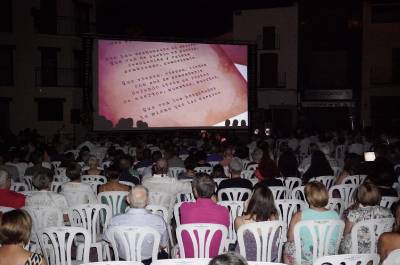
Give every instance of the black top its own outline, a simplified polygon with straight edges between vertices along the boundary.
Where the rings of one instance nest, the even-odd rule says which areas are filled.
[[[119,180],[122,181],[127,181],[132,183],[136,185],[138,185],[140,183],[139,179],[134,176],[130,174],[128,170],[123,170],[122,172],[121,170],[119,177],[120,175]]]
[[[217,194],[219,190],[227,188],[245,188],[251,190],[253,185],[252,186],[252,182],[246,179],[240,178],[232,178],[228,179],[221,181],[218,187]],[[247,200],[249,198],[245,195],[243,198],[243,201]],[[227,200],[226,196],[223,196],[222,198],[223,200]]]

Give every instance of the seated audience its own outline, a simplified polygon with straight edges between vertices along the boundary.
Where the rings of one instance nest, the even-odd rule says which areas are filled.
[[[119,160],[118,162],[120,178],[121,181],[127,181],[132,183],[136,185],[138,185],[140,181],[139,180],[137,176],[135,176],[136,172],[132,169],[132,158],[128,155],[123,155]]]
[[[223,151],[223,156],[222,160],[219,161],[220,164],[224,167],[228,166],[233,157],[233,150],[230,148],[226,148],[224,152]]]
[[[19,180],[19,174],[18,170],[16,166],[8,163],[10,160],[8,159],[8,155],[5,153],[0,153],[0,170],[2,170],[7,171],[12,180],[17,181]]]
[[[108,182],[102,185],[98,188],[99,192],[116,191],[128,191],[130,190],[130,186],[119,183],[120,179],[119,178],[119,173],[117,169],[117,168],[113,167],[108,168],[106,173],[107,179],[108,177]]]
[[[253,194],[247,204],[246,209],[242,216],[238,216],[235,220],[235,228],[236,232],[243,224],[245,224],[256,222],[271,221],[278,220],[279,218],[277,210],[275,207],[274,198],[271,190],[266,187],[261,186],[255,190]],[[257,261],[257,248],[254,236],[250,233],[246,232],[244,234],[244,243],[246,246],[246,259],[250,261]],[[272,260],[276,262],[278,258],[278,249],[273,249]],[[239,248],[237,244],[235,252],[239,252]]]
[[[213,167],[213,172],[212,170],[211,176],[213,179],[218,178],[227,178],[226,174],[225,176],[225,171],[223,167],[221,166],[223,165],[218,164]]]
[[[187,179],[193,179],[193,178],[196,174],[195,170],[194,169],[196,168],[197,164],[194,160],[190,159],[186,159],[184,163],[185,169],[185,171],[178,174],[178,180]]]
[[[198,151],[195,156],[197,164],[197,167],[208,167],[212,166],[207,162],[207,154],[203,151]]]
[[[17,192],[12,191],[10,190],[11,184],[11,179],[7,172],[3,170],[0,170],[0,206],[15,208],[20,208],[24,206],[25,204],[25,196]]]
[[[241,178],[241,172],[243,168],[243,165],[240,158],[234,157],[231,161],[229,165],[229,171],[231,175],[231,177],[220,182],[219,186],[218,187],[218,191],[222,189],[231,188],[245,188],[251,190],[253,187],[252,183],[250,180]],[[247,200],[247,196],[243,196],[243,200]],[[224,196],[223,195],[223,200],[229,199]]]
[[[288,241],[285,245],[284,250],[284,263],[290,265],[295,264],[295,254],[296,250],[294,242],[294,227],[298,222],[308,220],[330,220],[328,219],[338,220],[339,217],[336,211],[325,209],[329,198],[327,188],[320,182],[308,182],[305,187],[305,196],[309,206],[309,208],[296,212],[293,216],[289,225],[288,236]],[[302,241],[302,264],[312,264],[312,251],[313,241],[310,234],[305,231],[299,233]],[[333,247],[328,249],[331,251],[330,255],[334,254]],[[340,239],[341,235],[337,235],[335,242]]]
[[[284,146],[278,162],[278,168],[281,174],[284,178],[291,177],[296,177],[298,176],[298,172],[297,170],[298,166],[297,159],[294,153],[290,147],[286,146]]]
[[[379,239],[378,244],[378,253],[380,257],[382,263],[386,258],[393,250],[400,249],[400,202],[398,202],[394,204],[392,208],[393,210],[392,214],[394,215],[395,219],[395,224],[392,232],[387,232],[382,234]]]
[[[168,163],[169,167],[179,167],[183,168],[184,166],[184,161],[179,158],[179,148],[175,147],[171,147],[167,152],[168,156]]]
[[[90,156],[87,161],[87,166],[90,168],[83,172],[83,175],[104,175],[104,170],[99,169],[98,166],[98,160],[96,156]]]
[[[95,203],[97,202],[97,199],[95,193],[89,184],[81,182],[81,168],[79,164],[75,163],[71,163],[66,170],[66,174],[70,181],[63,184],[61,190],[62,190],[61,194],[65,195],[67,202],[70,207],[78,204]]]
[[[340,252],[344,254],[351,254],[351,231],[354,225],[359,222],[372,219],[389,218],[393,216],[390,210],[380,206],[381,196],[378,188],[374,184],[366,182],[359,186],[356,192],[356,197],[358,205],[352,209],[348,211],[347,217],[345,221],[345,227],[343,239],[340,246]],[[370,249],[370,236],[368,230],[363,229],[358,232],[358,253],[368,253]]]
[[[210,260],[211,261],[207,264],[210,265],[248,265],[248,264],[245,258],[238,254],[233,252],[226,252],[226,253],[219,255]]]
[[[43,158],[42,160],[43,155],[40,151],[36,151],[31,154],[31,161],[34,165],[32,167],[28,167],[26,170],[24,175],[27,176],[32,176],[40,172],[44,172],[48,174],[51,177],[53,177],[54,173],[48,168],[42,166]]]
[[[71,152],[67,152],[69,153],[64,154],[64,158],[61,162],[60,166],[58,167],[64,167],[64,168],[68,167],[71,163],[75,163],[75,158],[73,153]]]
[[[30,252],[24,249],[24,246],[28,244],[30,240],[32,227],[32,220],[29,214],[24,210],[18,209],[3,214],[0,218],[0,265],[47,265],[46,260],[39,254]]]
[[[149,227],[153,228],[159,232],[161,237],[159,249],[163,252],[161,257],[166,257],[166,253],[163,251],[168,245],[168,234],[167,225],[162,217],[156,214],[151,213],[145,209],[149,202],[149,191],[144,186],[138,185],[133,188],[128,194],[127,198],[130,208],[126,213],[113,217],[107,230],[104,236],[107,241],[109,241],[109,231],[111,227],[126,226],[130,226]],[[144,240],[141,255],[142,261],[140,261],[146,265],[152,264],[152,254],[153,240]],[[123,247],[119,247],[118,251],[119,255],[122,259],[126,259],[126,254]]]
[[[255,173],[256,176],[259,181],[267,181],[275,179],[275,178],[280,176],[280,173],[276,165],[274,160],[272,160],[269,153],[269,149],[267,144],[265,144],[264,147],[263,152],[263,156],[261,160]]]
[[[148,167],[152,165],[153,163],[152,157],[151,154],[151,150],[147,148],[144,148],[142,154],[142,159],[134,166],[137,168]]]
[[[337,177],[336,181],[336,185],[340,184],[344,184],[343,181],[345,177],[353,175],[357,175],[361,174],[361,164],[362,160],[360,156],[356,154],[352,153],[349,153],[346,157],[344,163],[343,169],[339,176]]]
[[[329,163],[324,154],[320,151],[314,151],[312,154],[311,158],[311,162],[310,166],[307,171],[306,171],[302,177],[303,183],[306,183],[312,178],[320,176],[331,176],[335,175]]]
[[[215,183],[210,176],[204,173],[201,173],[194,178],[192,182],[192,190],[197,202],[186,202],[182,204],[180,208],[181,224],[203,223],[207,224],[222,224],[228,228],[230,223],[229,210],[226,208],[217,204],[213,198],[215,186]],[[184,233],[182,236],[183,242],[185,249],[185,254],[186,258],[194,257],[194,252],[190,236]],[[214,257],[218,255],[219,245],[220,245],[221,235],[217,233],[211,241],[210,250],[210,257]]]

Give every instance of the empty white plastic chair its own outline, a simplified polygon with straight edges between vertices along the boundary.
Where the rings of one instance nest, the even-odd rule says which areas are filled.
[[[103,260],[103,249],[108,250],[106,243],[102,241],[102,235],[109,224],[112,216],[111,210],[109,206],[104,204],[85,204],[73,206],[69,209],[68,214],[71,226],[76,227],[81,227],[87,229],[90,233],[91,237],[91,241],[90,248],[96,248],[99,262]],[[82,257],[84,245],[79,241],[77,241],[77,257]]]
[[[178,175],[181,174],[181,173],[186,171],[186,169],[182,167],[170,167],[168,170],[168,175],[173,178],[178,179]]]
[[[296,264],[302,264],[302,250],[303,246],[302,241],[302,234],[306,233],[311,236],[312,242],[312,261],[316,261],[316,259],[322,256],[337,254],[339,246],[340,240],[342,236],[344,228],[344,222],[341,220],[308,220],[306,221],[300,221],[295,225],[294,230],[295,256]],[[303,231],[306,230],[307,232]]]
[[[272,187],[268,187],[271,191],[273,195],[275,200],[280,199],[289,199],[291,198],[291,194],[290,190],[289,190],[284,186],[270,186]]]
[[[106,233],[110,244],[113,249],[115,257],[117,261],[122,257],[126,260],[135,261],[142,261],[142,249],[150,246],[145,246],[142,244],[150,244],[152,247],[152,259],[153,261],[157,260],[157,256],[159,248],[160,242],[160,233],[153,228],[149,227],[121,226],[111,227]],[[123,251],[123,253],[119,253],[119,249]]]
[[[300,187],[302,183],[302,180],[300,178],[294,177],[286,177],[288,178],[283,178],[283,182],[286,188],[290,190],[288,191],[292,191],[295,187]]]
[[[230,224],[228,230],[228,236],[227,240],[228,244],[232,244],[235,243],[237,238],[235,229],[234,224],[235,218],[242,215],[244,210],[244,202],[242,201],[221,201],[217,203],[227,208],[229,210],[230,216]]]
[[[126,198],[128,194],[128,192],[124,191],[110,191],[106,192],[100,192],[97,196],[99,204],[100,203],[106,204],[110,207],[112,212],[112,216],[115,216],[125,212],[127,207]]]
[[[196,223],[194,224],[186,224],[177,226],[176,233],[181,257],[184,258],[186,257],[185,253],[185,249],[183,243],[182,234],[184,233],[188,234],[190,239],[193,246],[194,254],[194,258],[206,258],[210,257],[210,249],[211,241],[218,232],[222,235],[221,240],[219,246],[218,254],[222,254],[226,246],[226,239],[228,234],[228,230],[224,225],[216,224],[206,224]]]
[[[345,201],[340,198],[329,198],[328,204],[327,204],[326,208],[332,210],[333,210],[337,212],[339,216],[343,216],[342,215],[345,209]]]
[[[329,198],[334,198],[334,192],[336,191],[339,193],[340,197],[344,202],[345,204],[345,208],[348,208],[354,201],[353,195],[356,190],[358,186],[357,185],[349,184],[339,184],[341,185],[336,185],[332,186],[329,190]]]
[[[246,169],[247,170],[254,171],[252,172],[256,171],[257,167],[258,169],[258,164],[251,164],[247,166]]]
[[[279,261],[280,261],[284,239],[285,235],[286,237],[287,226],[284,222],[280,221],[268,221],[264,222],[256,222],[244,224],[240,226],[237,232],[239,250],[241,255],[248,259],[251,257],[246,257],[246,243],[249,244],[249,242],[245,242],[245,234],[250,233],[254,239],[256,247],[256,261],[270,261],[274,258]],[[273,250],[277,250],[277,253],[273,253]],[[277,255],[274,257],[273,254]]]
[[[308,207],[306,203],[305,202],[301,200],[291,199],[282,199],[284,200],[277,199],[279,200],[275,200],[275,206],[278,212],[279,216],[279,220],[284,222],[285,224],[289,225],[293,215],[298,211]]]
[[[320,176],[312,178],[308,181],[317,181],[323,183],[327,189],[330,189],[333,185],[335,181],[335,176]]]
[[[351,184],[359,186],[360,185],[364,182],[367,176],[368,175],[349,175],[344,178],[342,182],[344,184]]]
[[[11,185],[10,190],[17,192],[22,191],[28,191],[29,189],[28,185],[27,185],[24,183],[17,182],[13,182]]]
[[[211,174],[213,170],[213,168],[211,167],[197,167],[193,169],[195,170],[194,171],[197,173],[204,173]]]
[[[254,178],[254,171],[252,170],[245,170],[241,171],[241,178],[246,179],[250,179]]]
[[[400,259],[400,249],[396,249],[396,250],[391,251],[384,261],[383,260],[382,265],[397,265]]]
[[[233,201],[242,201],[246,199],[250,198],[251,194],[252,191],[250,189],[242,188],[225,188],[218,191],[218,201],[228,200]]]
[[[400,198],[396,197],[383,196],[381,199],[380,206],[390,209],[392,205],[398,201],[400,200],[398,199]]]
[[[379,263],[379,256],[375,254],[346,254],[344,255],[334,255],[324,256],[317,259],[313,264],[314,265],[323,265],[327,264],[334,265],[378,265]],[[368,263],[371,262],[373,263]]]
[[[72,245],[79,235],[80,239],[83,245],[83,258],[81,262],[85,263],[89,263],[90,240],[90,236],[89,232],[85,229],[80,227],[70,227],[62,226],[60,227],[52,227],[40,229],[38,232],[38,236],[41,248],[48,265],[49,264],[66,265],[72,265],[73,263],[71,255]]]
[[[369,235],[370,249],[367,253],[377,253],[377,244],[379,237],[382,233],[391,231],[394,223],[394,218],[383,218],[379,219],[374,219],[361,221],[354,224],[351,231],[351,254],[359,254],[359,243],[360,240],[358,236],[360,230],[367,230]]]
[[[81,181],[83,182],[87,182],[98,181],[102,183],[103,184],[107,183],[107,178],[105,176],[99,175],[82,175],[81,177]]]

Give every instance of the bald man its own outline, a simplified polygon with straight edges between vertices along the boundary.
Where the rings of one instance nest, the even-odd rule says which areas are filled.
[[[0,206],[15,208],[20,208],[24,206],[25,204],[25,196],[19,193],[10,190],[11,184],[11,179],[7,171],[3,170],[0,170]]]
[[[109,232],[110,228],[117,226],[136,226],[149,227],[153,228],[159,232],[161,237],[160,244],[160,250],[164,249],[168,243],[168,234],[167,225],[162,217],[156,214],[153,214],[145,209],[149,202],[149,193],[147,188],[141,185],[139,185],[132,188],[127,197],[127,201],[130,207],[130,209],[124,214],[113,217],[107,230],[104,236],[108,242]],[[153,242],[151,238],[143,242],[141,255],[142,261],[145,265],[151,263]],[[118,251],[120,258],[127,260],[123,247],[119,247]],[[117,245],[121,246],[121,244]]]

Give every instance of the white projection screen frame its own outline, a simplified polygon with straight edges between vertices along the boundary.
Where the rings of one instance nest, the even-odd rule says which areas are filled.
[[[211,128],[247,129],[249,121],[248,102],[249,93],[248,84],[248,60],[249,48],[248,44],[169,42],[155,41],[99,39],[94,42],[93,57],[93,129],[97,131],[119,130],[168,129],[180,128],[184,129]]]

